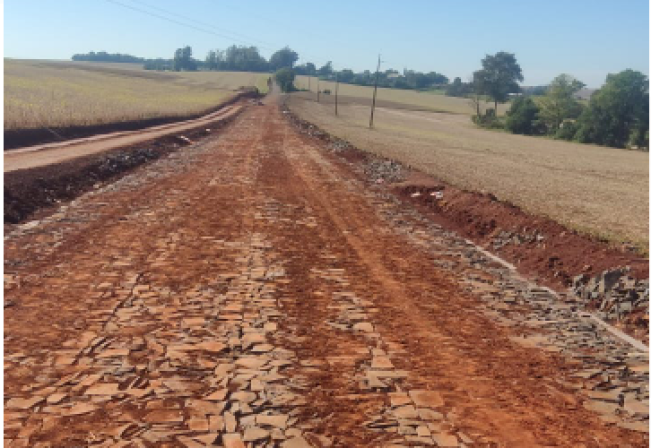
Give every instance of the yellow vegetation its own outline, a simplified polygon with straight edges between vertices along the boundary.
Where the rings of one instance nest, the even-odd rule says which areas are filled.
[[[269,74],[224,72],[184,72],[180,73],[147,71],[134,64],[106,64],[74,62],[5,60],[5,116],[4,121],[5,129],[81,126],[133,120],[156,117],[185,116],[202,112],[215,107],[230,98],[240,86],[257,86],[266,91],[266,80]]]

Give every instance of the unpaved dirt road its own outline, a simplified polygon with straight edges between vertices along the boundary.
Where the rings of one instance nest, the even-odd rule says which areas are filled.
[[[474,246],[435,226],[383,190],[364,181],[358,166],[342,161],[288,124],[272,96],[264,107],[249,107],[223,132],[136,171],[113,184],[78,199],[46,219],[15,228],[5,239],[5,446],[215,446],[350,447],[407,446],[612,447],[647,446],[648,358],[599,330],[572,302],[563,303],[480,253]]]
[[[226,119],[238,113],[242,106],[236,105],[228,105],[217,111],[196,119],[156,126],[141,130],[109,133],[57,143],[38,145],[4,152],[4,172],[28,169],[61,162],[75,158],[89,155],[153,140],[167,135],[181,133],[204,126],[208,126],[213,122]]]

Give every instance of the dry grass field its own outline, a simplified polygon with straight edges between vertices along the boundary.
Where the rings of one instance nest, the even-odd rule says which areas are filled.
[[[158,117],[181,116],[198,113],[214,107],[231,97],[236,89],[242,86],[256,86],[266,91],[267,74],[226,72],[183,72],[179,73],[146,71],[135,64],[105,64],[76,62],[5,60],[5,82],[4,129],[83,126]]]
[[[440,91],[430,92],[423,92],[411,90],[384,88],[378,88],[377,99],[380,104],[387,103],[400,108],[469,115],[473,115],[473,109],[468,99],[444,96]],[[373,94],[373,88],[369,87],[339,83],[339,95],[344,97],[344,102],[348,99],[370,101]],[[295,84],[298,89],[308,89],[313,92],[317,91],[317,80],[314,76],[308,81],[308,76],[297,76]],[[328,81],[319,81],[319,90],[329,89],[333,94],[320,96],[324,102],[334,102],[335,83]],[[498,109],[498,115],[502,115],[509,109],[509,104],[499,104]],[[487,106],[493,107],[491,103]]]
[[[468,116],[381,108],[376,110],[374,130],[368,130],[369,107],[353,104],[340,105],[338,118],[334,114],[333,106],[306,100],[294,95],[289,102],[290,108],[307,120],[363,149],[406,163],[453,185],[473,191],[487,191],[532,213],[547,216],[571,228],[617,242],[631,241],[642,251],[648,254],[649,210],[649,153],[522,136],[480,129],[474,126]]]

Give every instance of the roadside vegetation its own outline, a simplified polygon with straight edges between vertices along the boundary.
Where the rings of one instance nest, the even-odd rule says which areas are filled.
[[[293,70],[287,67],[279,69],[274,76],[277,83],[280,87],[283,92],[287,93],[296,90],[295,85],[294,87],[295,74]]]
[[[465,90],[475,109],[474,122],[482,127],[505,129],[514,133],[529,135],[544,135],[559,139],[621,148],[642,149],[649,150],[649,81],[646,75],[636,71],[628,70],[608,75],[604,86],[593,94],[586,106],[577,97],[577,93],[584,87],[584,83],[567,74],[558,75],[545,90],[543,95],[535,96],[523,95],[519,85],[523,78],[521,69],[513,54],[501,52],[493,56],[488,55],[482,61],[482,68],[474,73],[472,84],[456,83],[455,89]],[[514,92],[520,95],[514,99],[505,118],[499,118],[496,113],[499,103],[507,103]],[[495,107],[482,109],[480,98],[493,100]]]

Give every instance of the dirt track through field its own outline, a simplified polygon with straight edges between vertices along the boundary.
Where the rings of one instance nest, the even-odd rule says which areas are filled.
[[[289,125],[271,96],[264,107],[249,107],[225,132],[151,164],[105,188],[78,199],[49,218],[16,228],[5,240],[5,438],[9,446],[281,446],[285,447],[466,446],[646,446],[648,358],[599,331],[573,306],[552,303],[546,293],[482,257],[472,245],[429,223],[402,203],[368,187],[348,167]]]
[[[143,143],[172,134],[187,132],[193,129],[210,126],[214,122],[227,119],[237,114],[241,109],[241,105],[230,105],[197,119],[156,126],[141,130],[110,133],[51,144],[37,145],[4,152],[4,172],[28,169],[59,163],[72,159],[108,151],[114,149]]]

